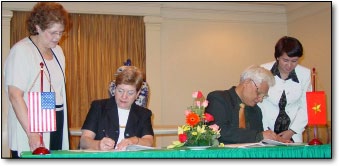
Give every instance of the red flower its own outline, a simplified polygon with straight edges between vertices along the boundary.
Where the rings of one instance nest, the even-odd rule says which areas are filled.
[[[198,91],[197,95],[197,99],[199,99],[203,97],[203,95],[201,91]]]
[[[193,92],[192,97],[198,99],[202,98],[203,96],[202,92],[200,91],[196,91],[198,92]]]
[[[183,143],[187,141],[187,134],[185,133],[181,134],[179,134],[179,140],[182,144]]]
[[[198,115],[197,114],[192,112],[193,113],[188,114],[186,117],[186,123],[192,126],[193,126],[199,123],[200,119]]]
[[[205,113],[205,120],[208,122],[214,121],[214,117],[210,114],[209,113]]]

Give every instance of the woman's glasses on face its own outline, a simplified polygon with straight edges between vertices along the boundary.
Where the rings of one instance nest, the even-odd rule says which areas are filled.
[[[261,92],[259,92],[259,89],[255,82],[252,80],[251,80],[255,86],[256,88],[257,96],[263,99],[267,98],[268,96],[268,94],[265,94]]]
[[[119,88],[117,88],[117,92],[120,96],[121,95],[125,94],[126,91],[128,96],[132,96],[136,94],[136,91],[134,90],[126,90]]]
[[[59,32],[56,31],[52,32],[47,31],[51,36],[55,37],[59,36],[62,37],[64,33],[63,31]]]

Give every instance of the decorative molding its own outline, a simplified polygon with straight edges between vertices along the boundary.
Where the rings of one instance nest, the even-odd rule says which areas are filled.
[[[270,23],[286,23],[286,18],[285,9],[283,5],[279,4],[274,5],[261,3],[245,2],[194,2],[196,3],[184,2],[175,3],[167,2],[163,2],[161,12],[163,19],[189,20],[209,21],[213,21],[240,22],[247,22]]]
[[[193,10],[195,11],[184,9],[185,10],[179,9],[172,9],[170,10],[162,9],[162,15],[164,19],[188,20],[212,21],[216,21],[221,22],[219,21],[234,22],[247,22],[268,23],[286,23],[287,18],[285,13],[269,13],[247,12],[243,12],[221,11],[206,11]]]
[[[30,11],[33,7],[36,2],[10,2],[6,1],[8,2],[2,2],[2,10],[19,11]]]
[[[286,23],[288,17],[288,21],[293,21],[309,15],[311,15],[323,10],[328,10],[328,5],[331,5],[331,2],[87,2],[59,2],[71,13],[109,14],[120,15],[153,16],[159,17],[163,19],[184,20],[212,21],[241,22],[270,23]],[[30,11],[36,2],[2,2],[2,10],[9,10]]]
[[[163,20],[161,17],[151,16],[145,16],[144,19],[146,30],[160,31],[161,24]]]
[[[330,1],[326,2],[295,2],[287,3],[286,7],[287,13],[288,22],[292,22],[307,16],[310,16],[318,13],[324,11],[333,9],[332,8],[332,2]]]
[[[68,12],[73,13],[99,14],[103,14],[126,15],[136,15],[141,16],[156,15],[160,15],[160,3],[133,2],[60,2],[65,8]],[[30,11],[37,2],[2,2],[2,9],[12,10],[25,11]]]
[[[162,17],[152,16],[145,16],[144,18],[144,22],[147,24],[161,24],[163,21]]]
[[[279,4],[274,5],[274,3],[266,4],[262,3],[240,2],[59,2],[71,13],[80,13],[103,14],[128,15],[149,16],[155,16],[169,19],[188,20],[228,21],[263,22],[286,23],[286,18],[285,9],[283,5]],[[11,10],[30,11],[36,2],[3,2],[3,9]]]
[[[2,18],[1,16],[2,20],[2,26],[10,26],[10,21],[13,15],[13,12],[9,10],[2,10]]]
[[[160,15],[160,4],[158,3],[135,2],[62,2],[62,3],[67,10],[72,13],[82,13],[101,14],[105,14],[124,15],[148,16],[156,16]],[[93,8],[93,5],[95,5],[95,8]]]
[[[2,18],[11,18],[13,16],[13,12],[10,10],[2,10]]]

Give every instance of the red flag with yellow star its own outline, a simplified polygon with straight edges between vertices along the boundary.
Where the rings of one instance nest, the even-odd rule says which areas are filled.
[[[327,124],[326,115],[326,103],[325,92],[323,91],[317,91],[315,92],[306,92],[307,107],[308,113],[308,125],[325,125]]]

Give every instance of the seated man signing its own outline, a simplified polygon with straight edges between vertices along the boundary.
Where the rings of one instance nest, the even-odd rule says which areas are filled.
[[[129,145],[134,145],[153,146],[154,134],[151,121],[152,112],[148,109],[134,103],[140,92],[143,81],[142,71],[132,66],[127,66],[116,78],[116,82],[115,95],[108,99],[99,100],[93,101],[82,128],[82,134],[80,140],[80,148],[84,149],[108,151],[115,150],[124,150]]]
[[[247,143],[259,142],[264,139],[270,139],[282,142],[289,142],[270,130],[264,131],[263,127],[261,110],[257,105],[257,103],[262,101],[267,95],[269,88],[275,84],[274,78],[270,71],[258,66],[251,66],[244,71],[241,75],[239,84],[230,88],[230,89],[222,91],[214,91],[208,94],[207,99],[209,102],[206,112],[214,116],[215,120],[211,123],[218,125],[221,128],[219,142],[224,144]]]

